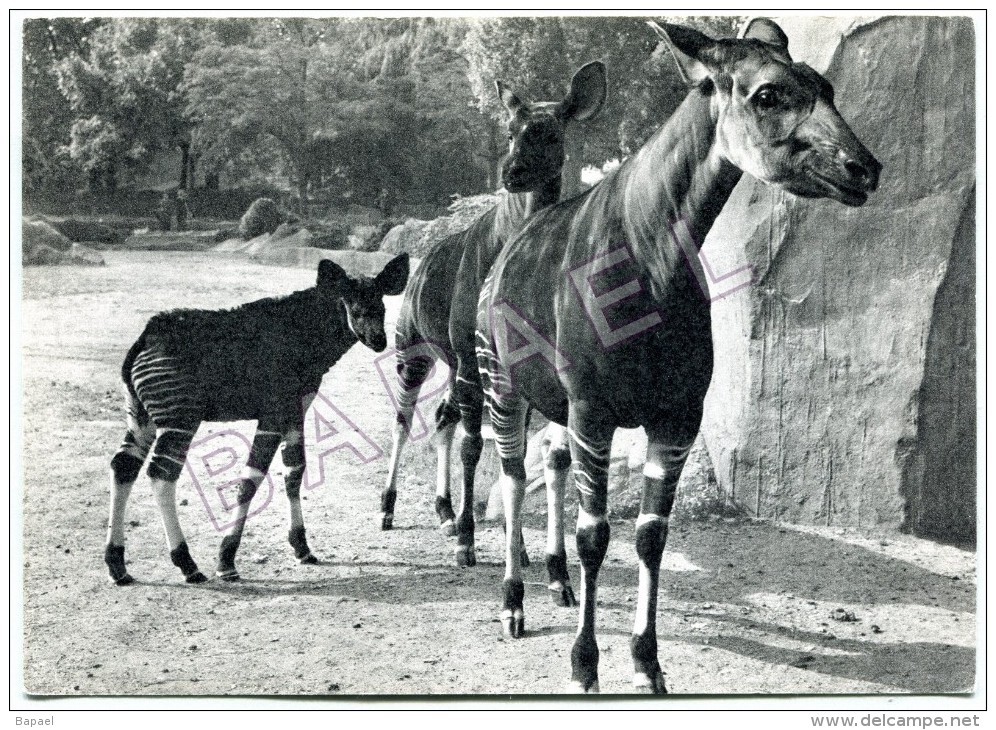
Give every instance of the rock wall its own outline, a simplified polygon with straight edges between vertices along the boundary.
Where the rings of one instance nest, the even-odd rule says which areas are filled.
[[[965,18],[892,17],[858,21],[830,18],[777,19],[789,37],[792,56],[824,73],[835,87],[837,106],[859,137],[884,165],[880,188],[863,208],[851,209],[830,201],[805,201],[743,178],[702,250],[717,274],[748,264],[755,266],[754,285],[713,303],[716,372],[707,401],[703,432],[719,482],[729,497],[752,515],[798,522],[861,527],[894,527],[958,542],[972,542],[975,532],[975,40],[972,22]]]

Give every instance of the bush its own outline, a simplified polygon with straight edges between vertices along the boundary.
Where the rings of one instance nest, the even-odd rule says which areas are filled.
[[[358,225],[353,227],[350,239],[350,247],[354,250],[365,252],[372,252],[380,250],[381,243],[389,231],[397,224],[401,222],[397,220],[383,220],[370,225]]]
[[[381,242],[381,250],[390,253],[408,252],[412,257],[423,257],[441,239],[467,229],[471,225],[482,215],[492,209],[501,199],[501,194],[483,194],[469,197],[457,197],[449,207],[451,214],[427,222],[416,219],[408,219],[403,226],[396,226],[390,230]]]
[[[259,198],[252,203],[240,220],[238,231],[241,238],[249,240],[265,233],[273,233],[280,226],[284,218],[275,202],[269,198]]]
[[[72,242],[95,242],[111,244],[117,244],[123,242],[126,237],[122,232],[110,226],[97,222],[87,221],[74,218],[68,218],[64,220],[45,219],[52,227],[61,233]]]
[[[340,221],[326,221],[320,224],[316,223],[309,226],[313,236],[310,243],[311,247],[329,250],[343,250],[349,248],[350,225]]]

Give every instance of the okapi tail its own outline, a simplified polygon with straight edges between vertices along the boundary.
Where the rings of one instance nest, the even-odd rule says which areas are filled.
[[[131,347],[128,352],[122,365],[121,373],[123,382],[127,390],[129,395],[137,401],[138,397],[134,387],[132,376],[132,370],[136,359],[140,352],[145,348],[146,332],[144,331]]]

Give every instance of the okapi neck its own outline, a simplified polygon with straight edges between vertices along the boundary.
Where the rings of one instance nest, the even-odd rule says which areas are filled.
[[[671,231],[677,225],[684,225],[693,238],[696,248],[701,248],[706,236],[742,175],[741,171],[721,157],[716,148],[716,124],[711,95],[698,88],[692,91],[664,126],[660,128],[636,156],[626,184],[624,214],[627,220],[627,228],[639,243],[662,245],[664,240],[672,240]]]
[[[510,193],[503,201],[507,214],[513,219],[520,221],[524,220],[539,211],[560,201],[562,185],[561,178],[557,176],[549,180],[538,190],[525,193]]]
[[[526,216],[528,217],[543,209],[559,202],[562,188],[562,180],[560,174],[550,180],[539,190],[527,194],[526,207]]]

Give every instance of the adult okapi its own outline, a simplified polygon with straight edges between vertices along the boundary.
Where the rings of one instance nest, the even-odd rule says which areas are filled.
[[[236,521],[222,540],[216,574],[227,581],[239,578],[234,562],[251,502],[281,442],[291,520],[289,541],[301,563],[317,563],[307,543],[300,501],[300,490],[305,464],[303,432],[304,414],[319,390],[323,376],[358,340],[378,353],[386,348],[384,297],[402,293],[410,270],[407,253],[392,259],[374,279],[352,278],[335,262],[323,259],[318,266],[317,286],[282,297],[262,299],[227,311],[178,309],[153,316],[125,358],[122,373],[127,409],[128,430],[111,463],[111,504],[105,558],[112,581],[121,586],[133,582],[124,560],[124,514],[130,491],[151,449],[148,471],[169,544],[171,559],[191,584],[207,580],[191,556],[176,512],[175,489],[191,442],[202,421],[258,420],[258,425],[238,490]]]
[[[525,478],[523,425],[528,404],[566,427],[579,502],[576,540],[583,578],[579,627],[572,651],[572,690],[598,691],[595,615],[597,577],[609,543],[606,502],[610,445],[615,428],[645,427],[648,441],[641,510],[636,529],[639,590],[631,648],[638,690],[667,693],[657,655],[656,614],[659,569],[678,478],[699,427],[712,369],[710,306],[696,252],[744,171],[799,196],[830,198],[851,206],[861,205],[876,187],[881,167],[835,110],[831,85],[808,66],[791,61],[784,32],[770,20],[754,20],[737,39],[714,40],[686,26],[651,24],[669,48],[692,90],[676,112],[635,155],[588,192],[538,213],[500,254],[482,291],[478,315],[479,361],[500,457],[507,528],[503,618],[505,632],[518,637],[524,632],[523,589],[519,563],[520,517]]]
[[[508,123],[509,153],[502,166],[502,182],[510,194],[466,230],[442,240],[429,252],[408,283],[396,331],[398,381],[396,388],[398,411],[387,481],[382,494],[381,527],[386,530],[393,525],[400,454],[408,438],[419,390],[429,375],[434,359],[443,359],[450,367],[450,388],[436,415],[437,483],[436,509],[443,530],[457,536],[457,564],[467,566],[475,564],[473,500],[475,472],[483,446],[481,434],[483,399],[476,363],[475,334],[477,300],[485,277],[500,250],[533,213],[560,200],[566,128],[573,123],[592,119],[600,110],[607,95],[605,66],[596,60],[576,71],[563,101],[525,103],[500,81],[496,82],[498,94],[510,116]],[[454,516],[449,489],[450,450],[457,422],[462,422],[466,435],[462,443],[463,489],[459,516]],[[564,602],[574,603],[567,579],[562,529],[559,546],[548,559],[552,580],[557,581]]]

